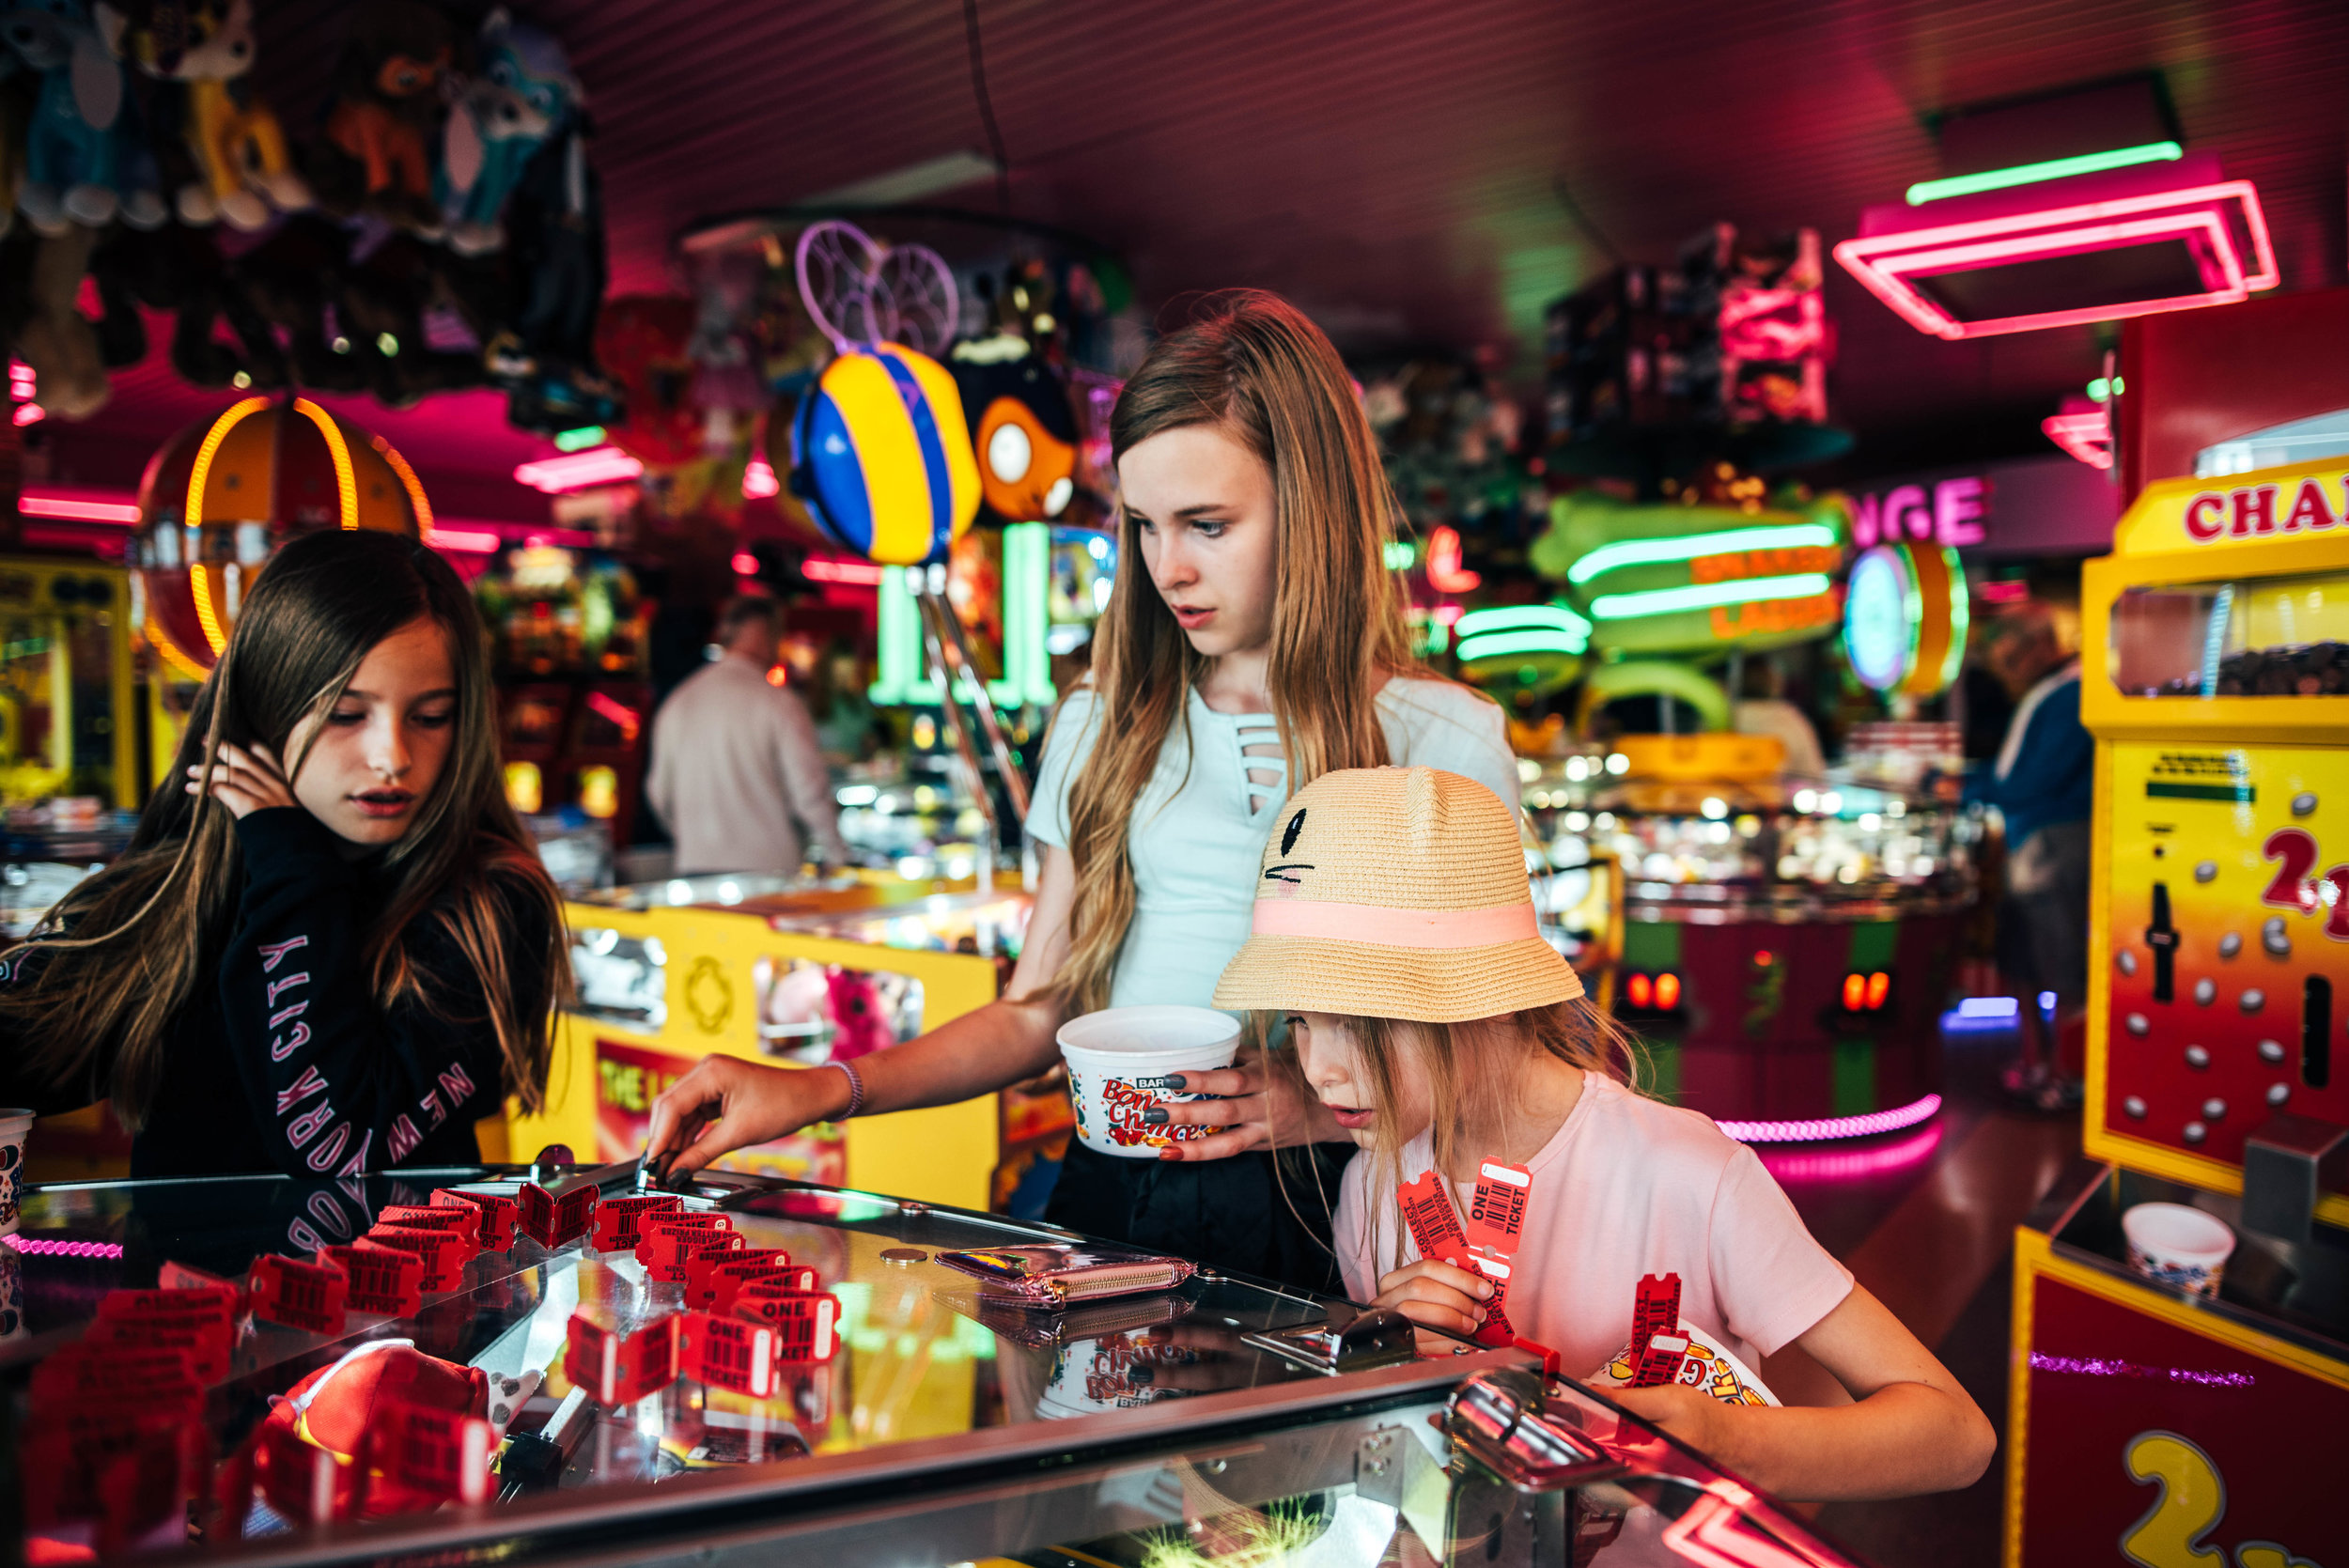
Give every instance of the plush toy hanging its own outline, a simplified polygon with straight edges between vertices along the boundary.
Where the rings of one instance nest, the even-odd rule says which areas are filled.
[[[796,256],[801,286],[810,315],[833,342],[838,354],[801,403],[795,423],[793,485],[828,536],[877,563],[909,565],[942,560],[954,538],[970,526],[980,503],[980,478],[953,375],[899,336],[940,348],[952,338],[958,300],[942,260],[922,246],[882,249],[851,225],[831,222],[813,225],[801,235]]]
[[[70,224],[99,227],[119,216],[126,223],[152,228],[167,216],[157,190],[154,160],[127,91],[117,48],[123,18],[83,0],[51,0],[47,6],[9,10],[0,40],[38,84],[26,138],[24,171],[16,190],[16,206],[40,233],[59,236]]]
[[[1055,371],[1017,334],[1006,334],[957,346],[952,356],[953,372],[968,416],[986,504],[1007,521],[1046,521],[1062,516],[1074,495],[1079,436],[1066,387]]]
[[[253,94],[247,78],[255,63],[256,46],[252,0],[210,0],[194,5],[156,4],[126,32],[124,51],[144,73],[179,88],[176,116],[184,159],[175,200],[181,222],[200,227],[221,220],[241,230],[257,230],[278,210],[297,210],[311,205],[310,190],[292,166],[283,128],[271,108]]]
[[[443,228],[441,209],[433,194],[433,153],[444,114],[441,90],[454,57],[455,35],[445,15],[423,0],[370,0],[355,13],[350,38],[335,69],[335,100],[326,120],[324,135],[308,149],[305,162],[319,203],[342,218],[366,212],[415,233],[436,238]]]
[[[539,148],[569,132],[584,97],[560,43],[542,30],[514,21],[503,6],[490,10],[477,37],[478,72],[450,116],[444,137],[441,189],[450,247],[461,255],[478,255],[503,248],[506,238],[502,219],[507,202]]]

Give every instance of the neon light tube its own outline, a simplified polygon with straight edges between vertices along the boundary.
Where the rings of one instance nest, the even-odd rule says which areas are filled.
[[[552,442],[561,453],[570,454],[597,445],[605,440],[606,430],[602,426],[591,425],[559,431],[552,438]]]
[[[2182,146],[2173,140],[2154,143],[1915,183],[1907,188],[1905,200],[1913,207],[1937,200],[2066,178],[2179,159],[2185,154]]]
[[[1592,613],[1601,620],[1622,620],[1720,606],[1811,597],[1828,592],[1831,581],[1825,573],[1801,573],[1708,584],[1700,584],[1601,596],[1593,601]]]
[[[2043,433],[2066,453],[2080,461],[2099,470],[2110,469],[2113,460],[2109,419],[2108,411],[2100,409],[2092,411],[2051,415],[2042,421]]]
[[[347,443],[335,421],[320,407],[305,399],[296,397],[291,404],[295,411],[303,414],[316,426],[327,444],[337,482],[340,528],[347,531],[357,530],[359,525],[355,474]],[[428,521],[420,519],[420,528],[428,529]]]
[[[811,557],[802,564],[803,574],[812,581],[863,586],[877,587],[883,582],[884,567],[865,562],[830,560]]]
[[[1635,566],[1680,562],[1716,554],[1776,548],[1835,547],[1839,542],[1832,528],[1823,524],[1808,523],[1723,530],[1708,534],[1609,542],[1577,559],[1568,569],[1568,582],[1578,585],[1608,571]]]
[[[516,466],[514,479],[548,494],[636,478],[643,474],[642,462],[615,447],[607,446],[565,457],[541,459]]]
[[[1547,629],[1586,635],[1593,628],[1588,620],[1564,606],[1552,604],[1486,608],[1455,615],[1451,623],[1458,636],[1465,638],[1503,630]]]
[[[1942,1107],[1942,1096],[1932,1093],[1907,1105],[1853,1116],[1785,1121],[1720,1121],[1717,1124],[1722,1133],[1741,1142],[1806,1142],[1864,1137],[1911,1126],[1932,1118]]]
[[[1562,654],[1579,655],[1587,649],[1587,638],[1552,630],[1524,630],[1488,633],[1481,636],[1461,639],[1456,649],[1456,656],[1462,662],[1538,654]]]
[[[135,525],[141,519],[136,504],[113,503],[80,500],[58,496],[24,495],[18,503],[22,515],[88,522]]]

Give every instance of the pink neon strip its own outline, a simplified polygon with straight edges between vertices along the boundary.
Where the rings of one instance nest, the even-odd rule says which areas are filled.
[[[803,574],[812,581],[863,586],[878,586],[883,580],[883,568],[879,566],[863,562],[832,560],[811,557],[802,564]]]
[[[124,1256],[124,1248],[118,1244],[90,1241],[72,1241],[15,1235],[5,1238],[5,1244],[25,1256],[55,1256],[114,1260]]]
[[[497,533],[447,528],[436,525],[431,531],[428,542],[437,548],[461,552],[479,553],[492,552],[503,547],[505,539]]]
[[[2254,185],[2238,179],[2140,196],[1853,239],[1833,247],[1837,259],[1889,307],[1921,331],[1949,339],[1993,334],[2232,303],[2276,285],[2279,278],[2271,241]],[[1958,324],[1913,290],[1900,274],[1918,269],[1911,256],[1918,248],[2003,236],[2006,249],[1988,247],[1982,259],[2059,254],[2074,248],[2077,230],[2061,230],[2059,225],[2117,218],[2129,213],[2231,200],[2238,200],[2253,246],[2255,270],[2246,273],[2232,236],[2207,204],[2196,215],[2214,225],[2214,245],[2232,285],[2218,293]]]
[[[133,525],[140,520],[139,509],[134,503],[95,501],[58,495],[25,494],[17,504],[23,515],[83,521]]]
[[[1943,1103],[1940,1094],[1930,1094],[1908,1105],[1847,1117],[1785,1121],[1720,1121],[1716,1124],[1724,1134],[1741,1142],[1810,1142],[1865,1137],[1915,1126],[1937,1114]]]
[[[1532,903],[1455,911],[1396,909],[1389,907],[1271,897],[1255,900],[1251,929],[1255,935],[1335,939],[1386,946],[1433,950],[1479,948],[1539,937],[1535,912]]]
[[[1906,290],[1937,324],[1927,330],[1949,339],[2112,319],[2138,315],[2239,302],[2248,297],[2239,256],[2232,239],[2214,213],[2203,211],[2085,229],[2051,231],[2031,236],[2029,242],[1999,241],[1902,255],[1880,263],[1883,273]],[[1971,321],[1958,321],[1909,288],[1907,273],[1946,272],[1986,261],[2073,254],[2102,248],[2105,241],[2124,242],[2166,235],[2184,236],[2199,232],[2206,237],[2221,266],[2228,287],[2196,294]]]
[[[515,480],[549,493],[639,477],[644,471],[641,461],[615,447],[608,446],[579,453],[521,464],[514,471]]]
[[[2080,461],[2100,470],[2109,469],[2113,462],[2108,415],[2102,411],[2092,413],[2058,414],[2042,420],[2043,433],[2066,453]]]

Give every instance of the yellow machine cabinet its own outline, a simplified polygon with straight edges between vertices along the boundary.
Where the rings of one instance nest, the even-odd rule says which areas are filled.
[[[136,807],[142,796],[136,763],[129,578],[124,569],[80,558],[0,557],[0,797],[12,803],[59,796],[94,796],[108,807]]]
[[[756,878],[703,877],[567,905],[579,997],[559,1017],[547,1110],[481,1126],[485,1158],[528,1158],[547,1143],[566,1143],[581,1159],[623,1160],[643,1150],[653,1097],[704,1056],[722,1052],[769,1065],[809,1068],[886,1048],[994,1000],[1000,989],[999,952],[1025,929],[1026,896],[907,885],[759,894]],[[945,1107],[858,1118],[737,1152],[723,1166],[982,1210],[991,1206],[999,1163],[1066,1126],[1066,1097],[1008,1092]]]
[[[2246,1140],[2278,1116],[2349,1127],[2349,1070],[2342,1021],[2349,1013],[2349,464],[2151,485],[2120,523],[2113,554],[2084,567],[2081,717],[2097,740],[2085,1148],[2092,1157],[2217,1192],[2241,1192]],[[2349,1225],[2349,1197],[2336,1189],[2318,1197],[2315,1218]]]

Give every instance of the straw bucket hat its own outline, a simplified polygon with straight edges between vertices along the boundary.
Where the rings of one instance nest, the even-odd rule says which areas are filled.
[[[1583,995],[1579,978],[1539,934],[1515,815],[1492,791],[1469,778],[1426,768],[1383,768],[1326,773],[1288,800],[1264,851],[1249,938],[1220,978],[1212,1001],[1221,1008],[1301,1010],[1426,1022],[1458,1022],[1544,1006]]]

